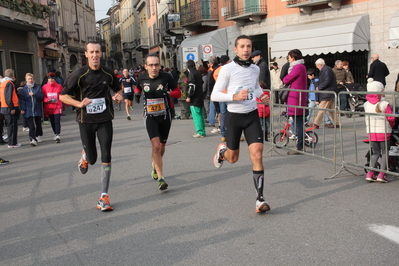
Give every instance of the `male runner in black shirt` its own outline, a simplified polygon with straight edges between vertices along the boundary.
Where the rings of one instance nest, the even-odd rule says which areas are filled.
[[[159,57],[155,54],[148,54],[145,59],[145,68],[147,71],[139,76],[135,93],[138,98],[144,90],[144,117],[147,130],[152,146],[152,171],[151,176],[158,181],[159,190],[165,190],[168,186],[164,179],[163,172],[163,163],[162,158],[165,152],[165,145],[167,141],[171,125],[170,97],[175,98],[181,98],[181,92],[172,76],[168,73],[159,71],[161,67]]]
[[[64,88],[60,96],[60,100],[65,103],[77,107],[77,121],[79,125],[80,134],[83,147],[81,159],[79,160],[78,167],[79,171],[84,175],[88,170],[88,164],[92,165],[97,161],[96,134],[101,148],[102,173],[102,194],[97,204],[97,208],[103,211],[110,211],[114,208],[109,204],[108,192],[111,170],[111,150],[113,134],[112,120],[114,115],[112,100],[122,100],[121,89],[119,81],[111,69],[101,66],[100,60],[102,56],[101,45],[95,42],[89,42],[86,46],[85,55],[89,64],[70,74],[66,80]],[[111,97],[110,89],[117,93]]]
[[[130,109],[133,109],[133,97],[134,85],[136,85],[136,81],[129,73],[128,69],[123,69],[123,75],[119,80],[119,81],[122,85],[123,92],[123,96],[125,103],[125,108],[127,115],[127,119],[131,121],[130,113]]]

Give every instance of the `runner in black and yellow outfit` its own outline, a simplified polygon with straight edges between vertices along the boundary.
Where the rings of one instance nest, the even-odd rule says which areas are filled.
[[[113,134],[112,120],[114,115],[112,100],[122,100],[120,82],[110,69],[101,66],[100,60],[102,56],[101,47],[97,42],[89,42],[86,46],[85,56],[86,56],[89,64],[70,74],[66,80],[64,88],[60,96],[60,100],[67,104],[77,107],[77,121],[79,125],[81,139],[83,146],[82,156],[78,164],[79,171],[84,174],[88,171],[88,164],[93,165],[97,160],[96,137],[97,136],[101,148],[102,174],[102,193],[96,208],[105,211],[109,211],[113,209],[108,200],[108,192],[111,170],[111,149]],[[111,97],[110,89],[117,93]]]
[[[152,177],[158,181],[159,189],[163,190],[167,189],[168,185],[165,181],[163,175],[163,163],[162,158],[165,151],[165,145],[167,141],[171,125],[170,97],[175,98],[181,98],[181,92],[172,76],[168,73],[164,72],[160,72],[160,62],[159,57],[155,54],[148,54],[145,59],[145,68],[147,72],[139,76],[135,92],[137,100],[144,90],[144,118],[148,134],[152,144],[152,160],[153,166]]]

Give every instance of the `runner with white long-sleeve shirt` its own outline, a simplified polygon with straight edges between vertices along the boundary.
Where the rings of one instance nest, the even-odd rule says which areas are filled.
[[[254,182],[257,193],[256,204],[256,213],[263,213],[270,210],[270,206],[265,201],[263,196],[264,172],[262,157],[263,151],[263,134],[258,115],[256,99],[258,97],[265,103],[269,103],[269,97],[263,94],[258,81],[259,73],[259,67],[253,65],[250,57],[252,50],[252,41],[248,36],[242,35],[236,39],[234,50],[236,56],[232,62],[226,65],[221,69],[213,90],[211,97],[211,101],[222,102],[228,102],[227,112],[225,117],[226,137],[226,144],[223,143],[219,144],[214,158],[214,163],[215,167],[220,168],[225,160],[231,163],[237,162],[239,155],[239,147],[241,134],[243,132],[249,148],[250,158],[252,162],[253,174]]]

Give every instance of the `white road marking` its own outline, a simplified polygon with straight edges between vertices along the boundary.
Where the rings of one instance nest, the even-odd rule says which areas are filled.
[[[371,224],[370,226],[369,224],[369,229],[373,232],[374,232],[394,242],[397,244],[399,244],[399,227],[394,226],[390,225],[386,225],[380,224],[381,225],[375,224]]]

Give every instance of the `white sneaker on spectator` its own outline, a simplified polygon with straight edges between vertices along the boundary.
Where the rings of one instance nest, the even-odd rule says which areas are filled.
[[[220,133],[220,129],[219,128],[215,128],[210,132],[214,134]]]
[[[22,143],[18,143],[15,145],[8,145],[8,148],[18,148],[22,146]]]
[[[41,136],[37,136],[37,138],[36,136],[37,142],[41,143],[42,141],[42,137]]]

